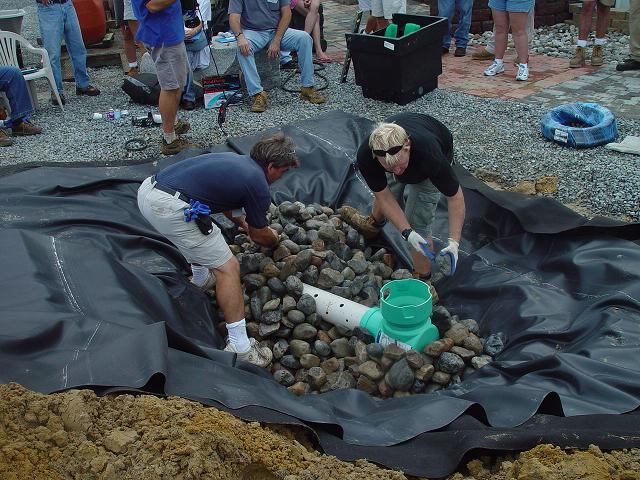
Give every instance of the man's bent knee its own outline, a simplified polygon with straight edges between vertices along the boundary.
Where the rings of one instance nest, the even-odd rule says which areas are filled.
[[[231,276],[235,276],[240,277],[240,266],[238,261],[236,257],[232,256],[229,260],[220,266],[212,269],[216,275]]]

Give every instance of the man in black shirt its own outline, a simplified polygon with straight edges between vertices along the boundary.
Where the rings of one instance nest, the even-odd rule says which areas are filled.
[[[450,274],[454,272],[458,257],[458,249],[465,213],[465,206],[463,193],[452,167],[453,155],[453,138],[448,128],[434,118],[427,115],[414,113],[402,113],[390,117],[376,127],[367,141],[360,146],[357,155],[357,165],[366,182],[375,195],[372,213],[367,218],[352,210],[346,214],[347,220],[369,239],[377,234],[388,218],[409,243],[416,273],[423,278],[428,278],[431,270],[431,261],[434,257],[431,227],[441,192],[447,198],[449,219],[449,243],[439,254],[449,260]],[[404,202],[404,190],[408,186],[407,196]]]

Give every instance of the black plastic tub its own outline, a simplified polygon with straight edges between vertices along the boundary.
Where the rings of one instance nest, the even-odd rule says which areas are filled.
[[[447,28],[447,20],[442,17],[419,15],[393,14],[393,23],[398,24],[398,38],[388,38],[384,36],[385,30],[380,30],[368,35],[351,33],[346,34],[347,47],[350,51],[354,67],[356,84],[362,87],[365,97],[404,105],[436,88],[438,84],[438,77],[442,72],[441,49],[441,39]],[[407,35],[403,35],[406,23],[414,23],[419,25],[420,29]]]

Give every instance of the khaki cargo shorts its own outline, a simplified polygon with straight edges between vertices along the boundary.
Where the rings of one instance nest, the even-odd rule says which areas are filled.
[[[387,172],[387,180],[388,186],[403,210],[411,227],[418,233],[424,237],[432,236],[432,225],[435,215],[435,211],[441,195],[439,191],[430,180],[426,180],[417,184],[405,184],[397,181],[396,176]]]
[[[150,176],[139,187],[137,198],[139,210],[154,228],[176,246],[190,264],[200,265],[210,268],[218,268],[228,261],[233,256],[220,230],[214,222],[213,231],[208,235],[204,235],[193,221],[185,223],[183,211],[190,205],[174,196],[153,187]]]

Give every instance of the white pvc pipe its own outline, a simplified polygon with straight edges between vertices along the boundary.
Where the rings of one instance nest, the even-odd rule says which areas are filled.
[[[360,325],[361,319],[370,308],[326,291],[303,283],[303,292],[312,296],[316,302],[316,312],[326,321],[337,326],[342,326],[348,329],[352,329]]]

